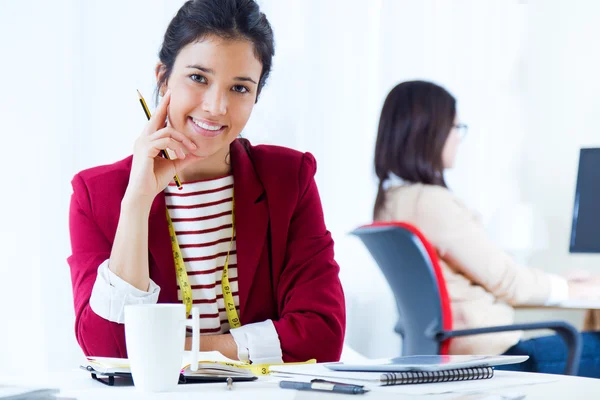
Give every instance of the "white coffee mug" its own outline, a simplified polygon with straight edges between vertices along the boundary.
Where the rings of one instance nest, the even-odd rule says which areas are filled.
[[[191,310],[192,319],[187,321],[185,304],[144,304],[125,306],[124,315],[126,346],[132,375],[135,387],[141,391],[160,392],[174,390],[178,383],[183,360],[186,332],[186,326],[192,327],[192,352],[191,369],[197,371],[199,344],[199,312],[196,307]]]

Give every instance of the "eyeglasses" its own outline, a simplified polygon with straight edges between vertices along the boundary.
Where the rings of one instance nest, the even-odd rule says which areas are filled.
[[[468,125],[463,123],[458,123],[460,124],[454,124],[453,127],[454,128],[456,129],[459,136],[460,140],[463,140],[467,134],[468,130]]]

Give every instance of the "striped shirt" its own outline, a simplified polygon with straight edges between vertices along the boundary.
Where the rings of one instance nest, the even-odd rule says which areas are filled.
[[[191,287],[194,307],[199,307],[201,334],[218,334],[228,332],[230,328],[224,304],[221,282],[223,269],[227,253],[231,246],[228,268],[228,274],[235,305],[239,313],[237,261],[235,236],[231,244],[232,229],[233,175],[208,180],[184,182],[180,191],[173,182],[165,189],[166,203],[182,253]],[[178,289],[178,299],[182,301],[182,293]]]

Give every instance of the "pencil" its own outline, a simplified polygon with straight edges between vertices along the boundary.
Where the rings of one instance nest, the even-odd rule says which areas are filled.
[[[137,91],[139,98],[140,103],[142,106],[144,112],[148,120],[150,120],[151,116],[150,112],[143,97],[139,91],[138,89]],[[177,175],[174,175],[174,180],[178,189],[178,190],[182,190],[182,186],[180,181]],[[161,153],[163,157],[170,160],[170,158],[166,150],[161,150]]]

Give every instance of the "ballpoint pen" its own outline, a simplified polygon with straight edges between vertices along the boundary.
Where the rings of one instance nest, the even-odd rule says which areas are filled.
[[[279,383],[280,387],[285,389],[308,390],[324,391],[329,392],[349,394],[363,394],[369,391],[368,389],[364,389],[363,386],[356,385],[340,384],[325,382],[306,382],[286,381],[284,380]]]
[[[138,89],[137,91],[139,98],[140,103],[142,106],[144,112],[148,120],[150,120],[151,116],[150,112],[144,99]],[[182,190],[182,186],[178,176],[176,174],[173,178],[177,186],[178,190]],[[170,158],[166,150],[161,150],[161,153],[164,158],[169,159],[171,159]]]

